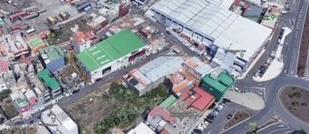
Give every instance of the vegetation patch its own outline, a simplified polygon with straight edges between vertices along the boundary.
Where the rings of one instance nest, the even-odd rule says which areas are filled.
[[[129,88],[116,83],[114,83],[109,86],[99,87],[101,88],[87,96],[83,98],[79,101],[72,105],[66,108],[64,108],[71,116],[77,123],[80,126],[82,133],[95,133],[102,134],[107,133],[113,128],[121,128],[125,129],[131,127],[137,122],[141,120],[143,113],[148,113],[151,109],[159,104],[169,96],[168,90],[165,86],[161,85],[144,96],[140,97]]]
[[[114,102],[112,107],[113,111],[108,117],[104,119],[96,125],[95,132],[100,134],[105,133],[106,133],[112,128],[126,128],[131,126],[134,125],[135,120],[139,117],[141,117],[142,113],[147,112],[148,112],[154,107],[158,105],[163,101],[169,96],[168,90],[164,87],[166,86],[161,85],[142,97],[138,97],[138,95],[134,94],[132,90],[123,86],[115,84],[112,84],[111,89],[112,90],[109,90],[107,94],[107,98],[110,102]]]
[[[280,94],[280,100],[287,110],[300,119],[306,122],[309,122],[309,115],[308,117],[309,107],[308,105],[309,101],[309,91],[296,87],[290,87],[283,89],[281,93]]]
[[[18,115],[18,113],[13,104],[14,103],[10,98],[6,98],[0,103],[2,104],[0,104],[3,111],[5,115],[8,119],[10,119]]]

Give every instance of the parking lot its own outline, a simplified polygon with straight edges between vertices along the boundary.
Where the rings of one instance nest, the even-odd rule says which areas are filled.
[[[224,99],[221,103],[214,108],[213,112],[208,115],[204,120],[204,124],[207,124],[207,128],[203,130],[203,133],[211,134],[215,134],[222,133],[224,129],[228,129],[226,127],[226,125],[235,115],[238,112],[244,111],[249,114],[249,116],[253,115],[254,113],[255,112],[247,108],[234,103],[227,99]]]

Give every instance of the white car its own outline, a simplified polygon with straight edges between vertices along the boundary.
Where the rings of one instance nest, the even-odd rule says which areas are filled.
[[[55,99],[54,101],[53,99],[51,103],[54,105],[59,101]]]
[[[45,107],[43,106],[38,109],[41,111],[45,110]]]

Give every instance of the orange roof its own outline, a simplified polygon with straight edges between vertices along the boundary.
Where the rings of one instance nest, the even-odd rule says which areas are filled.
[[[182,92],[182,90],[183,90],[189,87],[190,82],[186,80],[181,83],[173,86],[173,90],[175,94],[176,92],[176,94]]]
[[[179,73],[177,73],[170,75],[170,78],[169,78],[172,83],[175,84],[179,84],[180,83],[185,79],[183,75]]]
[[[191,81],[195,81],[193,82],[198,83],[199,82],[198,78],[197,78],[189,72],[186,70],[182,69],[180,73],[188,80]]]
[[[191,68],[195,68],[198,67],[198,64],[194,63],[196,62],[191,59],[193,58],[191,58],[187,59],[184,63],[185,64]]]
[[[87,41],[91,41],[95,39],[96,37],[96,35],[92,32],[77,32],[76,35],[76,42],[80,44],[83,44],[87,42]]]

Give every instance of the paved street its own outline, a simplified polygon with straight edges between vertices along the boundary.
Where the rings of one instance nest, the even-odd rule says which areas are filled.
[[[120,70],[111,73],[106,76],[93,84],[94,85],[87,85],[84,87],[80,88],[80,90],[76,93],[71,96],[61,98],[58,103],[61,107],[66,107],[76,102],[83,97],[86,96],[96,90],[97,88],[107,84],[116,80],[120,80],[122,76],[129,72],[129,71],[146,63],[160,56],[161,55],[162,56],[166,54],[170,51],[169,49],[172,45],[176,45],[180,47],[188,56],[197,56],[197,54],[192,51],[188,48],[183,45],[177,40],[173,37],[171,35],[165,34],[166,37],[165,37],[169,44],[169,45],[159,52],[146,57],[146,58],[138,62]],[[31,118],[21,121],[20,125],[28,124],[32,124],[30,122],[37,122],[41,114],[41,110],[32,114]],[[165,27],[156,23],[151,22],[150,20],[149,23],[154,23],[151,25],[155,25],[158,28],[161,33],[165,33]],[[48,104],[50,104],[46,106],[46,108],[50,108],[52,106],[49,102]]]
[[[249,123],[255,122],[260,125],[270,119],[273,115],[277,114],[282,121],[293,128],[299,129],[303,129],[309,133],[309,127],[308,123],[302,121],[297,118],[287,111],[281,103],[278,97],[281,89],[288,86],[297,86],[305,89],[309,91],[309,82],[302,79],[296,77],[299,50],[301,41],[302,30],[304,25],[308,7],[308,0],[300,0],[298,1],[290,1],[291,12],[282,16],[279,21],[279,26],[289,26],[293,31],[287,38],[284,44],[283,53],[284,57],[283,58],[285,65],[283,73],[279,75],[276,79],[269,81],[260,83],[252,81],[251,78],[253,73],[257,68],[253,68],[251,75],[248,75],[247,78],[239,82],[237,86],[244,87],[257,86],[265,88],[265,95],[266,107],[258,113],[248,120],[229,130],[224,133],[232,134],[245,133],[250,129]],[[290,130],[290,128],[284,128],[277,130],[277,126],[272,129],[268,129],[269,133],[279,133],[286,132]],[[264,56],[256,66],[263,63],[263,60],[267,59],[268,55],[266,53]],[[276,40],[276,34],[272,40]],[[294,22],[296,23],[291,26],[291,22]],[[268,45],[272,47],[272,44]]]
[[[302,34],[308,7],[308,0],[290,0],[290,6],[291,12],[280,17],[277,27],[274,32],[273,38],[269,42],[263,56],[258,60],[256,64],[244,79],[238,81],[237,86],[239,89],[252,91],[264,97],[265,104],[265,108],[258,112],[251,118],[228,130],[224,133],[233,134],[243,134],[250,130],[250,123],[254,122],[260,125],[264,123],[274,115],[277,114],[282,122],[265,128],[261,133],[276,133],[281,134],[291,130],[291,128],[301,128],[308,132],[309,132],[309,124],[298,119],[287,111],[281,103],[278,97],[281,89],[288,86],[297,86],[305,89],[309,87],[309,82],[303,79],[296,77],[298,58]],[[272,80],[263,82],[256,82],[251,78],[258,69],[268,58],[270,54],[276,47],[279,35],[279,30],[285,26],[291,28],[293,31],[285,40],[283,51],[284,68],[282,73],[276,78]],[[91,93],[96,89],[113,81],[118,80],[131,69],[138,67],[154,59],[159,56],[167,53],[169,46],[163,50],[156,54],[148,56],[147,58],[135,64],[112,73],[103,78],[92,85],[88,85],[79,89],[81,90],[71,96],[60,99],[58,104],[62,107],[66,107],[77,101],[81,98]],[[216,134],[220,132],[226,120],[226,115],[232,112],[236,112],[235,108],[238,107],[231,108],[228,104],[220,114],[225,116],[218,116],[218,125],[212,123],[214,129],[208,132]],[[178,45],[189,55],[197,55],[183,45],[173,37],[167,34],[165,34],[166,40]],[[36,122],[40,116],[41,111],[34,113],[30,119],[24,120],[22,124],[31,124],[31,122]],[[152,23],[158,28],[161,33],[165,33],[165,29],[165,27],[156,23]]]

